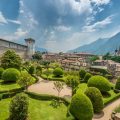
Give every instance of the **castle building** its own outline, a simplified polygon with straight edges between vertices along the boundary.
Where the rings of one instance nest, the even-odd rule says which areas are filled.
[[[6,51],[10,49],[10,50],[14,50],[17,54],[21,56],[21,58],[26,59],[31,59],[33,54],[34,54],[35,50],[35,40],[31,39],[33,38],[27,38],[29,39],[25,39],[26,45],[19,44],[11,41],[3,40],[5,39],[0,39],[0,56],[2,56],[2,54]]]

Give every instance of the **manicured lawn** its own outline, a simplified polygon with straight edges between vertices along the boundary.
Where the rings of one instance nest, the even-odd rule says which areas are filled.
[[[66,120],[67,107],[63,104],[61,104],[61,106],[57,108],[53,108],[50,104],[51,104],[51,101],[44,101],[33,99],[30,98],[29,101],[29,120]],[[0,120],[4,120],[8,118],[9,114],[9,107],[10,99],[5,99],[1,101],[0,102]]]
[[[2,82],[0,82],[0,91],[10,90],[14,89],[19,88],[21,87],[17,84],[15,83],[8,83],[2,84]]]

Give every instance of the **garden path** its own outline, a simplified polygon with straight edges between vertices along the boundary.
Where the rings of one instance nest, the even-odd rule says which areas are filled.
[[[35,84],[32,85],[28,87],[28,91],[33,92],[40,94],[46,94],[58,96],[58,92],[54,89],[54,81],[51,81],[45,80],[41,78],[39,78],[39,81]],[[64,85],[62,91],[60,93],[60,97],[69,98],[71,98],[72,94],[72,91],[70,87],[67,87],[67,85]]]
[[[94,118],[97,116],[95,115],[93,119],[94,120],[111,120],[111,114],[116,107],[120,105],[120,98],[116,100],[106,106],[103,110],[103,116],[99,118]]]

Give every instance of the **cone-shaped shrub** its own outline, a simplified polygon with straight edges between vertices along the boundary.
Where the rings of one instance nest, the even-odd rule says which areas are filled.
[[[82,93],[77,93],[79,94],[75,94],[72,98],[71,103],[69,109],[70,113],[78,120],[92,120],[93,114],[93,108],[92,104],[90,100],[86,95]]]
[[[85,92],[86,95],[88,96],[92,103],[93,107],[95,113],[100,113],[102,111],[104,104],[103,106],[103,101],[101,92],[99,91],[100,90],[94,87],[90,87],[88,88],[87,89]]]

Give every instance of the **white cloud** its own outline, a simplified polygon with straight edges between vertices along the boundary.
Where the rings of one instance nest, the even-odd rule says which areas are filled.
[[[7,24],[8,23],[2,12],[0,10],[0,23],[3,24]]]
[[[99,21],[91,25],[87,25],[82,28],[83,32],[95,32],[95,31],[100,29],[101,28],[107,27],[105,26],[111,23],[112,23],[112,17],[114,16],[110,16],[101,21]]]
[[[95,3],[97,5],[105,5],[109,3],[110,3],[111,0],[91,0],[91,2]]]
[[[16,32],[14,34],[16,35],[14,36],[21,37],[25,36],[25,35],[29,32],[25,30],[24,32],[21,28],[18,28]]]
[[[0,36],[1,38],[12,41],[17,40],[21,38],[26,36],[28,33],[27,31],[23,30],[20,28],[19,28],[12,34],[7,34],[7,33],[2,36]]]
[[[12,23],[20,25],[22,23],[20,21],[16,20],[7,19],[7,21]]]
[[[63,32],[70,31],[71,29],[71,27],[69,27],[62,25],[58,25],[60,26],[55,26],[54,29],[58,31]]]

